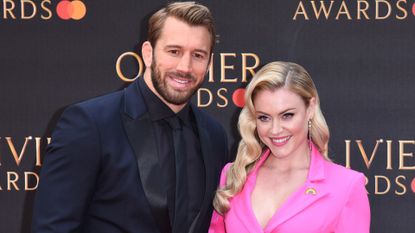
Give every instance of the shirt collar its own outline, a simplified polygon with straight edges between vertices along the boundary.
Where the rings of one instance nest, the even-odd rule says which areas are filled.
[[[141,91],[143,95],[144,101],[148,110],[149,115],[150,119],[154,121],[163,119],[177,115],[185,124],[189,122],[191,118],[191,109],[189,105],[190,104],[186,104],[183,109],[182,109],[176,114],[152,91],[150,89],[146,83],[145,84],[144,78],[141,78],[138,83]]]
[[[190,122],[191,116],[190,117],[191,113],[191,109],[189,105],[190,104],[186,104],[177,114],[177,115],[182,121],[183,122],[186,124],[188,124]]]
[[[173,116],[174,112],[154,93],[153,93],[147,85],[144,80],[144,78],[141,78],[138,83],[140,88],[143,95],[144,101],[146,105],[150,119],[154,121],[162,119]]]

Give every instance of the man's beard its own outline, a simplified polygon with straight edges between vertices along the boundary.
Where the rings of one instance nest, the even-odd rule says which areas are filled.
[[[179,91],[175,90],[171,87],[168,86],[167,81],[167,76],[172,75],[182,78],[190,79],[193,83],[196,79],[192,74],[185,74],[177,72],[166,72],[164,79],[162,79],[160,70],[156,66],[156,61],[154,58],[151,68],[151,79],[154,87],[159,94],[163,99],[169,103],[176,105],[180,105],[184,104],[189,101],[192,96],[197,90],[201,86],[202,82],[196,86],[185,91]]]

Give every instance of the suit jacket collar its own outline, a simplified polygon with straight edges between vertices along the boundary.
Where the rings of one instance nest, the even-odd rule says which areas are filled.
[[[204,165],[205,165],[205,192],[202,204],[199,213],[193,222],[190,228],[189,232],[197,232],[199,219],[207,219],[211,217],[206,215],[211,213],[207,211],[212,205],[211,201],[212,201],[211,191],[216,189],[217,185],[214,179],[217,175],[215,172],[214,166],[215,166],[214,162],[210,156],[212,155],[212,146],[214,146],[210,135],[208,129],[208,125],[206,121],[206,116],[202,112],[202,111],[192,104],[190,103],[190,107],[194,114],[197,126],[200,142]]]
[[[165,208],[167,205],[166,186],[162,178],[159,174],[161,169],[159,161],[159,156],[154,152],[157,152],[157,147],[151,121],[142,95],[138,85],[138,81],[135,81],[124,90],[124,103],[122,117],[125,131],[137,160],[138,171],[144,193],[147,199],[156,223],[161,232],[171,232],[171,227],[167,208]]]
[[[143,114],[147,111],[145,103],[142,95],[140,90],[138,86],[138,80],[137,80],[124,89],[124,100],[123,113],[132,119],[135,119]]]
[[[158,156],[154,154],[157,150],[154,132],[151,126],[151,122],[142,94],[138,85],[139,81],[135,81],[124,90],[124,103],[122,115],[124,127],[128,138],[136,156],[139,175],[145,195],[149,203],[152,212],[159,227],[162,232],[170,232],[170,223],[165,220],[169,220],[168,211],[164,211],[167,204],[166,192],[164,182],[159,174],[161,169],[159,163]],[[207,211],[211,205],[211,199],[210,190],[215,190],[216,184],[214,181],[214,161],[208,156],[212,154],[212,140],[208,130],[206,118],[202,112],[194,104],[189,103],[195,117],[200,140],[201,148],[205,167],[206,181],[204,199],[199,213],[191,226],[190,233],[198,228],[198,219],[203,219],[210,217],[205,215],[210,211]]]
[[[309,172],[307,180],[312,183],[324,180],[325,178],[325,163],[324,158],[320,153],[314,144],[312,144],[311,155],[311,159]]]

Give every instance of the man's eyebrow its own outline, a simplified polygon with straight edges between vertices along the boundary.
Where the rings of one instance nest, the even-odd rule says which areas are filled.
[[[181,48],[181,46],[177,45],[166,45],[165,48]]]
[[[200,53],[204,53],[202,54],[207,55],[208,53],[209,52],[203,49],[196,49],[195,51]]]
[[[166,44],[165,49],[178,49],[182,48],[182,46],[171,44],[173,45],[167,45]],[[200,53],[204,53],[202,54],[207,55],[209,52],[203,49],[195,49],[194,51]]]

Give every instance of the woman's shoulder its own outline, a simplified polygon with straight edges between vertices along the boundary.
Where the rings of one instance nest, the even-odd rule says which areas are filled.
[[[233,164],[233,162],[230,162],[226,164],[223,168],[221,172],[220,179],[220,186],[223,187],[225,185],[226,181],[227,174],[230,168]]]
[[[327,175],[327,177],[329,177],[335,180],[340,180],[343,182],[347,181],[354,182],[355,182],[364,178],[366,176],[361,172],[357,171],[350,168],[347,168],[342,165],[338,164],[334,162],[325,160],[325,164]]]
[[[231,166],[232,166],[234,162],[230,162],[228,163],[223,167],[222,172],[223,174],[223,172],[227,172]]]
[[[226,164],[222,169],[221,174],[221,178],[224,177],[226,178],[226,176],[230,168],[233,164],[235,162],[230,162]]]
[[[366,181],[365,175],[362,173],[343,166],[330,161],[325,160],[324,179],[322,183],[330,193],[334,193],[333,197],[336,198],[339,203],[347,203],[348,200],[357,198],[359,199],[367,197],[367,192],[365,187]]]

